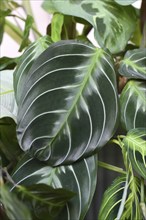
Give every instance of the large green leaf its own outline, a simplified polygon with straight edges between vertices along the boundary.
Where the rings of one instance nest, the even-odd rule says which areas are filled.
[[[45,37],[40,37],[37,41],[31,44],[25,51],[21,57],[19,61],[16,69],[14,73],[14,88],[16,97],[16,101],[18,102],[21,95],[22,86],[23,86],[25,82],[25,78],[28,73],[28,72],[36,58],[51,44],[51,41],[49,37],[47,36],[43,36]]]
[[[35,62],[25,78],[25,82],[21,89],[20,101],[18,103],[19,106],[18,117],[17,136],[21,147],[25,151],[29,150],[30,153],[41,160],[48,160],[48,164],[53,165],[58,165],[64,163],[70,163],[91,154],[96,149],[103,146],[110,139],[117,127],[118,105],[116,82],[116,77],[111,58],[104,50],[95,48],[91,45],[76,41],[61,41],[50,46],[45,52],[41,54]]]
[[[133,220],[143,220],[140,206],[139,195],[139,191],[140,185],[138,179],[132,175],[127,174],[127,176],[124,175],[119,177],[115,179],[111,186],[108,187],[104,194],[100,209],[98,219],[103,220],[126,220],[124,219]]]
[[[129,5],[137,1],[138,0],[113,0],[116,2],[121,5]]]
[[[122,6],[118,4],[112,0],[82,0],[78,1],[68,0],[44,0],[43,8],[49,12],[60,12],[64,14],[80,17],[86,20],[94,26],[95,32],[95,37],[97,41],[101,47],[105,47],[109,49],[111,53],[118,53],[124,49],[128,41],[135,29],[136,14],[134,8],[131,6]]]
[[[124,145],[127,150],[128,156],[134,169],[144,178],[146,179],[146,126],[145,128],[141,128],[135,129],[130,130],[126,136],[123,140]]]
[[[0,80],[1,78],[0,85],[0,118],[6,117],[10,117],[14,119],[15,123],[16,122],[17,110],[17,106],[15,101],[13,85],[13,70],[3,70],[5,71],[0,71]]]
[[[128,131],[131,129],[139,127],[146,127],[146,89],[145,82],[141,81],[136,81],[132,80],[128,82],[124,88],[121,94],[120,100],[121,108],[121,121],[123,125],[124,128]]]
[[[129,78],[144,79],[146,79],[146,48],[142,49],[138,49],[132,50],[127,52],[124,58],[121,62],[119,72],[120,74],[125,76]]]
[[[19,164],[16,169],[12,177],[17,186],[22,184],[26,186],[34,184],[43,183],[51,186],[56,189],[61,188],[72,191],[77,194],[67,203],[65,208],[60,215],[59,219],[68,220],[79,220],[83,219],[89,207],[92,200],[96,185],[97,171],[97,159],[95,155],[91,157],[75,163],[73,165],[65,166],[61,166],[53,168],[37,160],[30,158],[26,156]]]

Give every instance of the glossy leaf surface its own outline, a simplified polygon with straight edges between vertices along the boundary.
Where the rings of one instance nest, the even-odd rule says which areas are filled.
[[[124,6],[126,7],[121,6],[112,0],[97,0],[99,1],[91,0],[74,1],[70,0],[59,0],[61,1],[53,0],[45,0],[43,4],[43,8],[49,12],[60,12],[64,14],[80,17],[86,20],[94,26],[95,32],[95,37],[100,46],[104,47],[109,49],[111,53],[118,53],[124,49],[131,35],[135,29],[135,22],[136,16],[134,8],[131,6]]]
[[[124,88],[121,94],[120,100],[121,108],[121,121],[123,125],[124,128],[128,131],[131,129],[139,127],[146,127],[146,89],[145,82],[141,81],[136,81],[132,80],[128,82]]]
[[[47,36],[39,38],[36,42],[35,42],[30,45],[25,51],[21,57],[19,61],[16,69],[14,73],[14,87],[16,99],[17,103],[19,100],[19,98],[21,95],[22,86],[25,84],[25,79],[33,63],[36,59],[44,50],[48,48],[51,43],[51,41],[49,37]]]
[[[124,77],[131,78],[142,79],[146,80],[146,48],[142,49],[138,49],[132,50],[127,52],[124,58],[121,62],[119,72],[120,74],[126,76]]]
[[[89,207],[92,200],[96,185],[97,171],[97,159],[95,155],[91,157],[75,163],[73,165],[65,166],[61,166],[54,168],[48,166],[44,163],[26,156],[19,164],[16,169],[16,170],[12,176],[13,179],[16,184],[23,185],[41,184],[42,183],[51,186],[56,189],[61,188],[77,193],[67,204],[65,208],[60,215],[60,219],[68,220],[68,219],[72,220],[77,219],[83,219]]]
[[[24,151],[28,150],[34,156],[42,160],[48,161],[50,165],[58,165],[64,163],[70,163],[88,155],[98,148],[103,146],[110,138],[113,134],[117,126],[118,109],[118,105],[116,85],[116,77],[111,58],[106,52],[101,49],[97,49],[90,45],[75,41],[61,41],[51,46],[43,53],[38,58],[25,78],[25,83],[21,90],[20,100],[18,104],[19,108],[18,117],[17,135],[20,145]]]
[[[145,128],[141,128],[130,130],[127,135],[124,139],[123,142],[125,147],[126,147],[128,155],[129,158],[133,167],[137,172],[139,174],[145,179],[146,179],[146,125]]]
[[[13,70],[3,70],[5,71],[0,71],[0,80],[1,78],[0,87],[0,118],[7,117],[11,117],[16,123],[17,110],[17,106],[15,101],[13,85]]]

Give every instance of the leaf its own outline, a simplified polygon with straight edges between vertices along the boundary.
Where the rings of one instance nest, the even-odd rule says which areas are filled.
[[[32,16],[28,15],[27,16],[25,23],[25,29],[24,30],[22,42],[20,46],[19,51],[20,52],[26,47],[29,45],[29,36],[30,30],[32,27],[34,21]]]
[[[54,43],[55,42],[60,41],[61,39],[61,34],[64,21],[64,17],[63,15],[59,13],[55,13],[53,16],[53,18],[51,24],[51,37]]]
[[[104,47],[109,49],[111,53],[117,53],[123,50],[125,47],[132,34],[135,30],[136,14],[135,9],[131,6],[127,6],[123,7],[112,0],[97,0],[99,1],[91,0],[74,1],[68,0],[62,0],[58,1],[50,0],[44,0],[43,5],[42,5],[45,10],[50,13],[59,12],[68,15],[70,15],[82,18],[86,20],[91,24],[92,24],[95,30],[95,37],[100,46]]]
[[[62,189],[55,189],[45,184],[35,184],[26,187],[22,186],[19,185],[16,189],[16,191],[23,202],[26,204],[30,207],[32,206],[32,208],[34,211],[34,215],[38,217],[40,219],[44,219],[42,220],[48,219],[53,220],[54,218],[56,219],[66,204],[66,202],[70,200],[75,194],[72,192],[68,190]]]
[[[24,151],[28,151],[35,157],[47,161],[49,165],[57,165],[66,163],[70,163],[91,154],[94,150],[105,145],[105,144],[111,137],[115,131],[117,126],[118,108],[118,102],[116,84],[116,77],[111,58],[105,51],[96,48],[90,45],[75,41],[61,41],[50,46],[45,52],[41,54],[35,62],[24,80],[25,82],[21,88],[21,95],[18,104],[19,108],[18,115],[17,137],[21,147]]]
[[[13,86],[13,70],[3,70],[5,71],[0,71],[0,76],[1,80],[0,87],[0,110],[1,108],[0,114],[0,118],[7,117],[11,117],[16,123],[17,107],[15,100]]]
[[[125,138],[123,139],[124,147],[126,148],[128,155],[129,158],[133,167],[137,173],[143,177],[145,180],[146,178],[146,127],[142,128],[139,128],[130,130],[127,134]]]
[[[10,192],[8,188],[4,185],[1,186],[0,195],[0,202],[4,207],[5,212],[9,219],[22,220],[30,220],[32,219],[29,211],[27,207],[19,200],[18,199],[14,193]]]
[[[14,121],[10,118],[4,118],[0,119],[0,149],[5,155],[8,160],[12,162],[12,161],[17,160],[17,156],[21,153],[21,150],[18,144],[16,136],[16,125]]]
[[[102,201],[99,213],[98,219],[102,219],[106,220],[113,219],[121,219],[121,214],[123,213],[124,207],[125,202],[127,197],[128,191],[128,180],[125,175],[124,175],[115,179],[111,186],[105,191]]]
[[[17,63],[19,58],[4,57],[1,57],[0,60],[0,71],[3,70],[14,69]]]
[[[48,36],[43,36],[45,37],[40,37],[38,40],[31,44],[30,45],[25,51],[21,57],[19,61],[16,69],[14,73],[14,88],[16,99],[17,103],[18,102],[21,95],[22,86],[25,84],[25,78],[29,71],[29,70],[31,67],[36,58],[47,48],[48,48],[51,43],[52,42]],[[17,85],[18,84],[20,85]]]
[[[144,127],[146,126],[145,122],[146,116],[146,91],[145,82],[141,81],[136,81],[132,80],[127,83],[122,92],[120,97],[121,113],[121,121],[124,128],[128,131],[131,129],[139,127]]]
[[[138,0],[113,0],[116,2],[121,5],[123,5],[123,6],[132,4]]]
[[[67,204],[65,208],[60,215],[60,219],[68,219],[72,220],[76,219],[80,220],[84,219],[84,217],[89,207],[92,200],[96,185],[97,171],[97,157],[95,156],[90,157],[81,161],[77,162],[72,165],[55,167],[53,168],[48,166],[44,163],[32,158],[25,156],[18,165],[15,171],[12,176],[13,180],[17,184],[26,186],[34,184],[46,184],[56,189],[60,188],[74,192],[76,194]]]
[[[131,79],[131,78],[140,79],[146,80],[146,48],[142,48],[144,49],[137,49],[129,51],[128,50],[123,60],[121,61],[120,66],[119,73],[124,76]]]
[[[5,17],[10,14],[11,10],[7,9],[8,10],[2,10],[2,8],[0,8],[0,31],[1,29],[0,34],[0,45],[2,42],[4,31],[5,21]]]

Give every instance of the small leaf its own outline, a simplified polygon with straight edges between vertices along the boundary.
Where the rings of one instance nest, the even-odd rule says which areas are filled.
[[[146,125],[145,121],[146,117],[146,89],[145,82],[141,81],[136,81],[132,80],[127,83],[122,92],[120,97],[121,113],[121,121],[124,128],[128,131],[131,129],[139,127],[145,127]]]
[[[23,39],[19,49],[19,53],[20,52],[26,47],[29,45],[29,36],[30,30],[32,27],[34,21],[32,16],[28,15],[27,16],[25,23],[25,27],[23,35]]]
[[[126,148],[128,155],[129,158],[133,167],[137,173],[141,175],[145,180],[146,178],[146,126],[145,128],[141,128],[133,129],[128,132],[126,136],[123,140],[124,146]]]
[[[0,71],[3,70],[8,69],[6,70],[10,69],[14,69],[17,63],[19,58],[15,58],[5,57],[1,57],[0,60]]]
[[[5,71],[0,71],[1,84],[0,85],[0,110],[1,108],[0,114],[0,118],[7,117],[11,117],[16,123],[17,107],[16,103],[15,101],[13,85],[13,70],[3,70]]]
[[[51,37],[54,43],[55,42],[60,41],[61,39],[61,34],[64,21],[64,15],[63,15],[59,13],[55,13],[53,16],[53,18],[51,24]]]
[[[1,186],[0,195],[0,202],[1,204],[4,208],[4,210],[9,219],[22,220],[32,220],[31,215],[27,207],[19,200],[18,199],[14,193],[10,192],[8,188],[4,185]]]
[[[28,186],[34,184],[46,184],[56,189],[62,189],[71,191],[76,194],[73,198],[68,201],[65,207],[60,214],[60,219],[67,219],[73,220],[77,219],[80,220],[84,219],[84,217],[90,205],[95,191],[97,175],[97,157],[96,155],[75,163],[72,165],[65,166],[61,166],[54,168],[48,166],[44,163],[37,160],[29,157],[26,155],[19,163],[14,172],[12,178],[17,185],[21,185]]]
[[[129,51],[128,50],[124,58],[121,62],[119,72],[122,75],[128,78],[130,78],[141,79],[146,80],[146,48],[142,49],[137,49]]]

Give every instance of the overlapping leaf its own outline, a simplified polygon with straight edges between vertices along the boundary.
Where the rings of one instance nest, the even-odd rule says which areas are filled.
[[[143,81],[138,81],[130,80],[126,85],[121,94],[120,100],[121,108],[121,121],[122,123],[124,128],[128,131],[131,129],[139,127],[146,127],[146,89],[145,82]]]
[[[30,153],[41,160],[47,160],[50,165],[58,165],[64,163],[70,163],[88,155],[98,148],[103,146],[112,136],[117,126],[118,109],[118,105],[116,85],[116,77],[111,58],[106,52],[101,49],[97,49],[90,45],[75,41],[62,41],[52,45],[43,53],[39,56],[29,72],[24,84],[21,88],[21,96],[19,96],[20,101],[18,103],[19,107],[18,118],[17,135],[20,145],[24,151],[29,150]]]
[[[121,5],[129,5],[137,1],[138,0],[113,0],[116,2]]]
[[[134,169],[145,179],[146,179],[146,125],[145,128],[141,128],[135,129],[130,130],[127,135],[124,139],[123,141],[124,145],[125,146],[127,150],[128,156]]]
[[[91,157],[75,163],[73,165],[65,166],[61,166],[54,168],[48,166],[42,162],[40,162],[37,160],[30,158],[26,156],[17,167],[16,170],[12,176],[13,179],[16,184],[23,185],[41,184],[42,183],[51,186],[56,189],[63,188],[73,192],[77,194],[67,203],[65,208],[59,216],[59,219],[70,220],[78,219],[79,220],[83,219],[90,205],[95,189],[96,185],[97,169],[97,159],[95,155]]]
[[[14,73],[14,87],[16,99],[17,103],[19,100],[19,98],[21,95],[22,86],[25,84],[25,81],[27,77],[28,72],[36,58],[47,48],[48,48],[51,43],[51,41],[49,37],[47,36],[39,38],[36,42],[35,42],[30,45],[26,50],[19,61],[16,69]]]
[[[86,20],[94,26],[95,32],[95,37],[97,41],[101,47],[105,47],[109,49],[111,53],[118,53],[124,49],[128,41],[135,29],[136,14],[134,8],[131,6],[127,6],[123,7],[112,0],[97,0],[99,1],[91,0],[74,1],[70,0],[59,0],[61,1],[53,0],[45,0],[43,4],[43,8],[49,12],[60,12],[64,14],[80,17]]]
[[[15,123],[16,122],[17,110],[17,106],[15,101],[13,85],[13,70],[3,70],[5,71],[0,71],[0,80],[1,78],[0,87],[0,118],[6,117],[10,117],[14,119]]]
[[[124,58],[121,62],[119,71],[121,75],[123,75],[127,77],[127,78],[131,78],[142,79],[146,80],[146,48],[142,49],[138,49],[132,50],[127,52]]]

